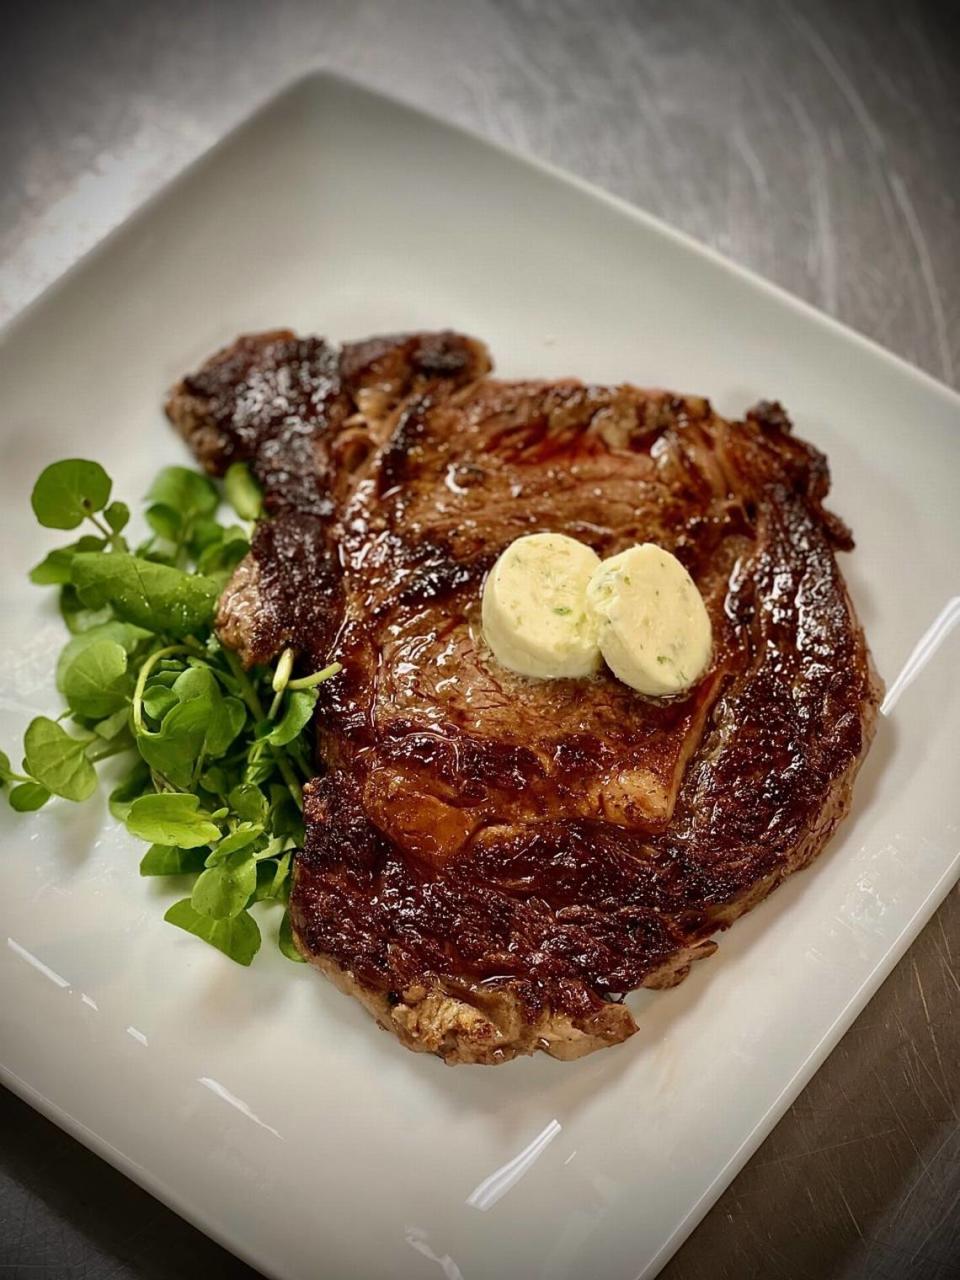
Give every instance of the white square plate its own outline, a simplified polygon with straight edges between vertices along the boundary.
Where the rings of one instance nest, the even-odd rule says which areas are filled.
[[[248,972],[161,921],[177,890],[136,876],[139,851],[98,802],[17,817],[4,809],[0,922],[0,1056],[8,1085],[224,1244],[275,1277],[577,1277],[619,1280],[655,1273],[763,1138],[893,966],[956,877],[960,844],[958,635],[948,636],[953,607],[916,678],[883,721],[856,790],[855,810],[826,854],[723,938],[718,952],[676,990],[633,997],[642,1030],[628,1044],[567,1065],[539,1056],[496,1070],[456,1069],[405,1051],[321,977],[266,948]],[[456,327],[487,339],[504,376],[574,375],[709,394],[721,412],[739,414],[762,396],[783,400],[802,434],[827,451],[835,478],[831,505],[853,524],[859,549],[843,563],[880,670],[890,686],[928,626],[960,590],[960,398],[891,356],[618,201],[352,85],[322,75],[298,83],[221,144],[84,261],[4,334],[0,351],[4,565],[0,742],[12,753],[29,716],[60,711],[50,673],[62,635],[50,599],[23,576],[43,548],[26,499],[39,468],[60,455],[101,458],[116,478],[116,494],[136,500],[159,465],[183,456],[159,409],[167,385],[239,331],[286,325],[340,339],[405,328]]]

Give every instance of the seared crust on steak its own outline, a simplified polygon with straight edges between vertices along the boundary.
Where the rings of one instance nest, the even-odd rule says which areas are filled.
[[[267,519],[256,530],[251,553],[221,601],[217,625],[224,642],[237,651],[246,665],[268,661],[288,644],[315,656],[327,652],[343,613],[336,550],[327,536],[330,519],[357,469],[386,432],[397,405],[412,396],[458,387],[487,373],[491,363],[482,343],[446,332],[373,339],[337,348],[320,338],[299,338],[289,329],[245,336],[212,357],[197,373],[185,377],[170,393],[165,410],[208,473],[220,476],[235,461],[247,462],[264,491]]]
[[[290,909],[297,946],[408,1046],[457,1062],[497,1063],[537,1049],[568,1059],[620,1041],[637,1029],[621,997],[634,988],[671,986],[717,946],[711,938],[817,855],[849,807],[852,783],[872,734],[880,688],[833,553],[853,545],[847,526],[822,508],[830,481],[824,456],[795,437],[780,406],[761,404],[741,422],[725,421],[702,399],[634,388],[493,381],[483,345],[454,334],[402,336],[339,348],[281,331],[239,340],[175,389],[167,409],[206,467],[217,474],[237,458],[248,462],[265,490],[267,516],[220,604],[221,639],[252,664],[293,644],[307,669],[337,658],[345,670],[322,688],[317,725],[320,776],[305,789],[306,845],[297,860]],[[579,537],[605,558],[640,541],[656,541],[683,560],[704,596],[715,635],[712,666],[686,695],[647,700],[605,672],[585,680],[530,681],[499,667],[485,647],[479,625],[479,600],[485,571],[516,535],[548,529]]]

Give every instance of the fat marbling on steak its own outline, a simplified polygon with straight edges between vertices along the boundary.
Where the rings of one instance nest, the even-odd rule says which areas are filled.
[[[821,506],[830,482],[824,456],[795,437],[780,406],[762,403],[738,423],[718,417],[705,399],[621,386],[494,381],[484,345],[453,333],[417,334],[343,345],[280,331],[241,338],[175,387],[167,411],[206,468],[220,474],[234,459],[248,462],[265,492],[265,516],[219,607],[218,633],[251,664],[293,645],[305,671],[337,658],[344,671],[322,687],[316,722],[319,776],[305,788],[306,845],[297,858],[290,914],[300,950],[409,1046],[457,1062],[495,1063],[538,1049],[568,1059],[627,1038],[637,1027],[621,996],[638,987],[671,986],[717,947],[711,937],[815,857],[849,807],[852,784],[872,732],[880,688],[833,552],[853,546],[848,529]],[[543,529],[572,535],[606,558],[638,542],[655,541],[683,561],[703,594],[714,629],[710,669],[687,694],[667,700],[648,700],[604,672],[588,679],[533,681],[500,667],[485,646],[478,623],[483,576],[513,538]]]

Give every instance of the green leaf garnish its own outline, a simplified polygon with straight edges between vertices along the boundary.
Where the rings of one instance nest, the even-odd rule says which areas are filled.
[[[229,467],[224,478],[225,496],[238,515],[243,519],[250,521],[258,519],[262,508],[262,495],[259,487],[245,464],[239,461]]]
[[[137,745],[140,753],[154,771],[178,788],[190,788],[202,753],[207,731],[208,715],[207,705],[203,699],[196,699],[183,703],[177,703],[167,714],[156,732],[144,732],[137,735]]]
[[[75,529],[86,519],[91,530],[48,553],[29,575],[36,584],[57,588],[61,613],[69,633],[56,665],[56,684],[68,707],[58,720],[36,717],[25,732],[22,774],[0,752],[0,783],[12,808],[26,813],[56,796],[79,802],[96,790],[98,761],[123,755],[121,779],[109,795],[110,814],[150,846],[140,861],[141,876],[192,876],[192,895],[170,908],[165,918],[247,965],[260,946],[260,931],[248,908],[259,902],[288,903],[294,852],[303,843],[302,785],[311,775],[309,748],[302,737],[318,702],[318,686],[341,671],[338,662],[295,678],[296,652],[285,649],[274,671],[261,666],[246,671],[235,655],[222,647],[213,630],[217,598],[235,566],[249,551],[249,529],[217,519],[222,493],[243,521],[256,520],[263,505],[259,487],[244,464],[231,466],[222,486],[185,467],[166,467],[151,486],[144,503],[149,536],[131,554],[124,535],[132,519],[127,505],[111,498],[111,480],[97,463],[73,459],[47,467],[34,488],[32,502],[39,521],[48,528]],[[299,960],[286,914],[276,939],[283,954]]]
[[[176,542],[183,526],[183,519],[180,513],[174,508],[162,503],[156,503],[146,510],[145,517],[149,526],[158,536],[171,542]]]
[[[69,583],[71,579],[73,558],[76,552],[101,550],[106,544],[104,537],[84,536],[74,543],[52,551],[29,572],[30,581],[37,585],[61,585]]]
[[[83,646],[62,672],[59,685],[71,709],[76,715],[97,719],[109,716],[126,705],[132,683],[127,674],[127,655],[124,647],[111,638],[99,638]]]
[[[287,853],[277,860],[265,860],[257,862],[257,885],[253,901],[278,900],[286,904],[289,896],[289,889],[291,853]]]
[[[98,463],[79,459],[70,459],[51,464],[42,472],[35,485],[31,497],[31,504],[38,520],[44,527],[66,530],[76,528],[84,519],[103,509],[109,501],[112,483],[108,475]]]
[[[26,782],[14,787],[9,794],[9,803],[16,812],[28,812],[38,810],[51,798],[51,792],[36,782]]]
[[[130,719],[129,707],[125,701],[118,710],[94,724],[93,729],[97,736],[108,742],[115,742],[119,735],[126,732],[129,727]]]
[[[160,721],[178,702],[177,695],[162,683],[158,682],[152,686],[146,689],[142,697],[143,708],[152,719]]]
[[[8,755],[0,750],[0,783],[8,784],[16,780],[20,777],[13,769]]]
[[[204,859],[204,852],[202,848],[190,849],[183,849],[155,844],[151,846],[140,862],[140,875],[144,877],[195,874],[203,871]]]
[[[268,813],[268,803],[267,799],[258,787],[248,782],[242,782],[232,789],[227,797],[231,808],[241,819],[253,823],[264,823]]]
[[[222,839],[206,859],[206,867],[212,867],[224,862],[233,855],[242,852],[247,853],[263,834],[263,828],[261,824],[244,823]]]
[[[257,865],[251,853],[246,849],[229,855],[220,862],[204,870],[195,883],[191,899],[192,906],[197,913],[216,919],[223,919],[236,915],[243,910],[257,887]]]
[[[56,722],[45,717],[37,717],[29,725],[24,736],[25,767],[34,780],[51,793],[73,801],[86,800],[96,789],[97,775],[86,754],[85,743],[71,736]]]
[[[295,691],[290,694],[286,710],[282,718],[276,726],[267,736],[267,741],[276,746],[285,746],[296,738],[310,721],[318,698],[318,691],[313,689]]]
[[[163,792],[143,795],[132,802],[126,818],[127,829],[141,840],[188,849],[204,846],[219,839],[221,831],[210,819],[210,815],[200,809],[197,795],[175,792]]]
[[[209,576],[219,577],[230,573],[249,551],[249,543],[243,531],[234,526],[222,531],[222,536],[207,544],[199,553],[197,563],[198,571]]]
[[[220,502],[219,494],[213,482],[201,473],[185,467],[172,466],[164,469],[157,475],[146,496],[147,501],[153,504],[161,504],[178,513],[182,520],[189,520],[199,516],[211,516],[216,510]]]
[[[103,624],[114,618],[113,610],[108,606],[93,609],[87,607],[81,602],[76,589],[71,582],[61,588],[59,606],[65,625],[72,634],[76,635]]]
[[[128,657],[134,653],[142,642],[150,638],[150,633],[146,630],[113,619],[90,627],[82,631],[69,640],[61,651],[56,670],[56,681],[58,690],[65,695],[64,678],[67,670],[87,647],[103,641],[112,641],[121,646]]]
[[[246,719],[246,710],[238,698],[221,696],[218,683],[206,667],[190,667],[176,679],[172,689],[167,690],[161,685],[147,703],[144,693],[143,708],[162,720],[158,729],[149,731],[139,719],[135,698],[134,721],[138,749],[150,766],[175,786],[190,789],[203,761],[224,755],[240,732]]]
[[[299,951],[294,943],[289,911],[285,911],[280,925],[278,937],[278,945],[281,952],[286,958],[297,963],[306,963],[305,957]]]
[[[129,507],[124,502],[116,501],[109,504],[104,511],[104,519],[113,533],[120,533],[128,524],[130,517]]]
[[[238,915],[223,919],[215,919],[197,912],[189,899],[183,899],[169,908],[164,917],[166,921],[203,939],[238,963],[246,966],[250,964],[260,947],[261,937],[258,925],[248,911],[241,911]]]
[[[83,604],[91,608],[111,606],[119,618],[151,630],[184,637],[211,624],[219,589],[215,581],[200,575],[191,575],[171,566],[156,563],[128,554],[79,553],[74,557],[72,573],[73,583]]]

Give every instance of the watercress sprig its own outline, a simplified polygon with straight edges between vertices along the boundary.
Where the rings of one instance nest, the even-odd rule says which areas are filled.
[[[112,480],[97,462],[69,458],[46,467],[34,487],[30,502],[41,526],[72,531],[87,523],[91,531],[49,553],[29,574],[34,584],[57,587],[62,615],[70,634],[56,665],[56,682],[67,708],[57,720],[37,716],[25,730],[21,772],[0,752],[0,781],[14,810],[39,809],[53,796],[81,803],[98,789],[97,764],[110,757],[123,757],[126,771],[109,796],[110,809],[133,836],[150,844],[140,863],[140,875],[178,877],[191,892],[168,909],[165,919],[247,965],[261,946],[260,927],[250,908],[262,901],[283,906],[276,939],[284,956],[299,961],[286,911],[293,853],[303,841],[302,786],[311,773],[303,732],[312,720],[320,684],[340,672],[339,663],[297,676],[293,649],[283,651],[274,668],[244,669],[236,655],[222,646],[214,631],[215,604],[231,572],[249,549],[248,525],[224,524],[217,517],[224,497],[244,523],[256,519],[262,509],[259,488],[243,463],[230,467],[222,490],[204,474],[171,466],[159,473],[146,495],[147,538],[132,549],[125,534],[131,514],[125,503],[111,500]]]

